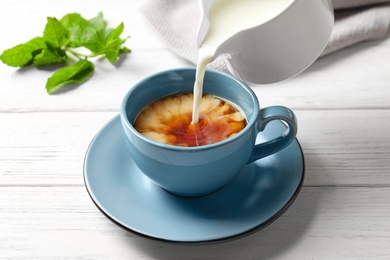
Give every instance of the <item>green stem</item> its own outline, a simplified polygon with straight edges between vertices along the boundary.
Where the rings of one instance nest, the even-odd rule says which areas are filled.
[[[75,56],[80,59],[90,58],[98,56],[98,54],[83,54],[78,52],[73,49],[69,48],[65,48],[65,50],[69,52]]]

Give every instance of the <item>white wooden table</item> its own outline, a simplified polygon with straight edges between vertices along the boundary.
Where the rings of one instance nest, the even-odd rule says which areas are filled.
[[[306,175],[304,185],[296,201],[285,214],[271,225],[249,236],[233,241],[214,245],[192,246],[175,245],[146,239],[126,231],[109,221],[97,208],[89,197],[83,182],[83,161],[88,145],[96,133],[108,120],[117,115],[123,95],[133,84],[144,77],[160,70],[192,65],[173,54],[137,11],[141,1],[131,0],[102,1],[2,0],[0,4],[0,47],[1,51],[41,34],[48,16],[61,17],[68,12],[78,12],[90,19],[102,10],[111,28],[123,21],[125,25],[124,35],[132,35],[127,44],[133,51],[117,68],[105,62],[97,62],[95,76],[84,85],[58,95],[49,96],[44,89],[46,80],[53,71],[42,69],[14,69],[0,63],[0,259],[390,259],[390,40],[363,43],[319,59],[307,71],[292,79],[276,85],[253,87],[263,106],[279,104],[293,108],[299,119],[299,138],[306,160]]]

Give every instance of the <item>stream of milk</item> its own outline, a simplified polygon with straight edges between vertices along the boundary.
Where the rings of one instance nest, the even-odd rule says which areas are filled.
[[[202,97],[204,76],[207,64],[215,57],[217,49],[221,44],[240,31],[261,25],[275,17],[290,5],[294,0],[214,0],[209,13],[209,20],[210,24],[208,32],[198,51],[198,59],[196,71],[196,77],[194,87],[194,99],[192,117],[192,124],[198,123],[199,119],[199,109]]]

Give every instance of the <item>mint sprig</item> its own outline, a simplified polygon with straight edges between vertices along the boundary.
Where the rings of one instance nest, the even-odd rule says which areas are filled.
[[[111,63],[115,63],[122,54],[129,53],[132,51],[123,45],[129,37],[121,38],[124,28],[123,23],[113,29],[107,27],[107,23],[101,13],[89,20],[85,19],[79,13],[71,13],[66,15],[59,20],[53,17],[48,17],[47,22],[41,37],[36,37],[25,43],[17,45],[11,48],[6,50],[0,55],[0,59],[4,64],[15,67],[38,66],[45,66],[53,64],[63,64],[64,67],[59,69],[47,80],[46,89],[49,94],[55,93],[60,89],[70,84],[81,84],[90,78],[94,72],[94,65],[88,58],[99,57],[107,60]],[[83,53],[78,49],[84,49]]]

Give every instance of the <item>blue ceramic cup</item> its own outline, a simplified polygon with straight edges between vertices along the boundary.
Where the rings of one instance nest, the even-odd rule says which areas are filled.
[[[151,179],[157,185],[174,194],[184,196],[199,196],[211,193],[219,189],[228,183],[243,169],[245,165],[281,150],[293,141],[297,132],[296,117],[290,109],[280,106],[273,106],[260,109],[256,95],[245,83],[225,73],[207,69],[204,80],[203,93],[211,94],[226,99],[238,106],[245,115],[248,124],[243,130],[234,136],[223,141],[199,147],[185,147],[163,144],[149,139],[138,132],[133,126],[134,121],[142,109],[152,102],[162,97],[180,93],[192,92],[195,78],[195,68],[180,68],[165,71],[152,75],[139,82],[128,91],[123,100],[120,113],[121,120],[125,135],[125,140],[129,148],[131,157],[143,173]],[[288,126],[286,131],[275,139],[255,145],[257,135],[271,120],[282,120]]]

